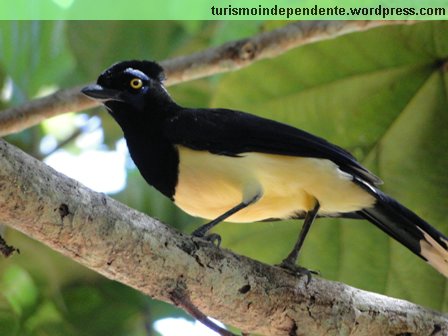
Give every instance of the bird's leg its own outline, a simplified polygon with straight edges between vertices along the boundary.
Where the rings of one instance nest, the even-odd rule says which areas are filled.
[[[299,252],[303,244],[307,234],[318,213],[320,206],[319,202],[316,199],[315,203],[314,208],[306,213],[303,225],[298,238],[292,250],[286,258],[281,262],[280,267],[290,270],[294,272],[307,275],[310,280],[310,273],[315,273],[315,272],[307,270],[299,266],[296,266],[296,262],[298,257]]]
[[[209,230],[210,230],[218,224],[237,212],[243,209],[256,202],[261,197],[259,193],[252,198],[246,201],[240,203],[223,214],[211,221],[203,225],[194,231],[193,231],[192,235],[196,237],[203,237],[210,241],[215,242],[216,240],[218,247],[221,241],[221,237],[217,234],[212,234],[206,235]]]

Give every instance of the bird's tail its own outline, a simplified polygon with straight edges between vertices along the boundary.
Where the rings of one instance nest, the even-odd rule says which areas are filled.
[[[414,213],[390,197],[378,190],[374,190],[377,201],[373,207],[358,212],[360,215],[374,224],[379,228],[405,246],[417,255],[421,257],[442,274],[448,278],[448,238],[430,225]]]

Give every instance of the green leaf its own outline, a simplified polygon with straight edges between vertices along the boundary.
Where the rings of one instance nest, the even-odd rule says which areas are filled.
[[[118,283],[106,280],[108,281],[100,281],[94,284],[83,284],[75,285],[65,288],[62,293],[65,307],[64,317],[70,324],[75,331],[75,335],[137,335],[145,335],[146,316],[145,315],[148,310],[148,299],[143,295],[130,288]]]
[[[16,265],[11,265],[3,271],[0,285],[1,291],[11,304],[17,314],[24,314],[34,308],[37,302],[38,296],[38,289],[28,272],[24,269]]]
[[[182,102],[182,106],[194,107],[203,106],[201,107],[209,106],[211,97],[214,89],[216,85],[209,79],[201,79],[186,83],[180,84],[169,88],[170,95],[172,96],[175,101]]]
[[[440,65],[448,61],[448,44],[446,40],[448,26],[447,22],[433,22],[404,27],[386,27],[305,46],[272,60],[261,61],[250,67],[223,77],[212,101],[214,106],[235,108],[287,123],[321,136],[352,151],[375,173],[385,181],[384,190],[427,220],[442,232],[448,232],[448,223],[445,212],[448,205],[448,182],[446,178],[448,135],[446,73]],[[403,298],[438,309],[447,309],[447,280],[402,246],[389,238],[374,226],[364,221],[332,219],[319,219],[312,227],[299,260],[303,266],[321,271],[324,277],[342,281],[355,286]],[[298,235],[300,222],[283,222],[247,224],[225,224],[216,230],[223,236],[223,246],[270,263],[278,263],[287,255]]]
[[[448,181],[446,177],[446,169],[448,162],[446,151],[448,144],[448,131],[445,127],[448,123],[448,114],[446,113],[447,99],[443,81],[443,74],[439,71],[434,71],[430,78],[426,81],[383,136],[374,152],[379,171],[387,183],[384,188],[388,192],[418,213],[443,232],[448,232],[448,223],[445,212],[448,206]],[[405,296],[413,301],[442,308],[446,304],[446,297],[439,294],[446,292],[446,280],[437,276],[437,272],[421,263],[413,263],[408,254],[395,245],[391,245],[391,260],[396,266],[388,281],[388,292],[394,295]],[[415,283],[425,284],[425,288],[431,291],[415,291]],[[413,276],[404,276],[411,271]]]
[[[214,30],[211,43],[213,45],[220,45],[227,42],[249,37],[259,33],[262,29],[264,21],[254,21],[217,21]]]
[[[63,87],[63,83],[59,82],[66,76],[73,66],[73,60],[65,42],[65,23],[62,21],[2,21],[0,24],[0,49],[2,52],[0,55],[0,63],[4,68],[8,74],[13,79],[15,88],[13,97],[14,101],[19,102],[27,98],[33,96],[44,86],[59,84]]]
[[[52,134],[57,140],[61,141],[66,139],[75,131],[78,126],[76,124],[76,114],[72,113],[66,113],[46,120],[42,123],[41,127],[45,133]]]
[[[78,63],[78,71],[91,80],[95,80],[101,72],[112,64],[122,60],[131,59],[138,59],[159,60],[163,59],[168,55],[174,52],[176,48],[180,46],[188,36],[187,32],[177,22],[161,21],[71,21],[67,23],[68,27],[68,40]]]
[[[24,324],[24,329],[31,335],[74,335],[73,331],[67,323],[63,320],[62,315],[58,309],[55,303],[49,300],[44,300],[36,309],[33,315],[28,318]]]
[[[5,336],[14,336],[18,334],[20,327],[20,316],[12,306],[7,298],[1,293],[0,296],[0,335]]]

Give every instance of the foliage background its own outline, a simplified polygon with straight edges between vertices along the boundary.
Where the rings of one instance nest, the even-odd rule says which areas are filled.
[[[447,233],[448,180],[446,176],[448,165],[448,102],[448,22],[424,22],[410,26],[391,26],[353,34],[299,48],[274,59],[259,62],[241,71],[185,83],[168,89],[179,103],[188,106],[223,106],[243,110],[291,124],[321,136],[350,150],[362,162],[385,181],[383,189],[419,214],[443,232]],[[286,24],[282,22],[113,21],[89,22],[76,21],[46,22],[0,22],[0,93],[12,85],[12,96],[0,95],[0,109],[16,105],[52,90],[94,81],[100,72],[114,62],[125,59],[149,59],[160,60],[190,53]],[[185,316],[182,312],[168,305],[154,301],[122,285],[103,278],[10,229],[2,228],[9,243],[20,248],[22,254],[0,261],[0,335],[157,335],[152,326],[154,321],[164,316]],[[312,228],[299,262],[308,268],[320,270],[323,276],[365,289],[408,300],[443,311],[448,309],[447,280],[405,249],[368,223],[352,220],[322,219]],[[300,223],[292,221],[241,225],[223,224],[216,230],[223,236],[223,246],[267,263],[278,263],[290,249],[298,233]],[[182,213],[145,183],[131,163],[127,171],[127,187],[113,197],[188,233],[202,221]],[[87,130],[75,122],[75,114],[67,114],[56,130],[45,123],[5,138],[40,160],[49,154],[41,151],[41,142],[49,132],[59,140],[61,149],[77,154],[81,152],[74,139]],[[95,109],[83,113],[99,116],[105,137],[101,147],[113,149],[122,133],[103,109]]]

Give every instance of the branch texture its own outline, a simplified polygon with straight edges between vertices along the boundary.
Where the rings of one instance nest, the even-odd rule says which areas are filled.
[[[91,191],[77,182],[66,177],[0,139],[0,222],[16,229],[109,278],[119,281],[157,299],[184,306],[185,301],[205,314],[237,327],[246,332],[269,335],[448,335],[448,317],[407,302],[360,290],[338,283],[314,277],[306,287],[306,278],[300,279],[282,270],[218,248],[210,243],[181,233],[102,194]]]
[[[336,37],[348,33],[365,30],[385,25],[412,24],[416,21],[395,20],[388,21],[302,21],[289,24],[281,28],[268,32],[262,33],[253,37],[226,43],[220,46],[189,55],[160,62],[166,71],[167,77],[166,85],[172,85],[191,80],[241,68],[263,59],[275,57],[292,49],[303,45]],[[35,125],[48,118],[68,112],[76,112],[96,106],[97,103],[81,94],[80,87],[61,90],[48,96],[34,100],[18,107],[14,107],[0,112],[0,136],[18,132]],[[99,72],[104,69],[98,69]]]

